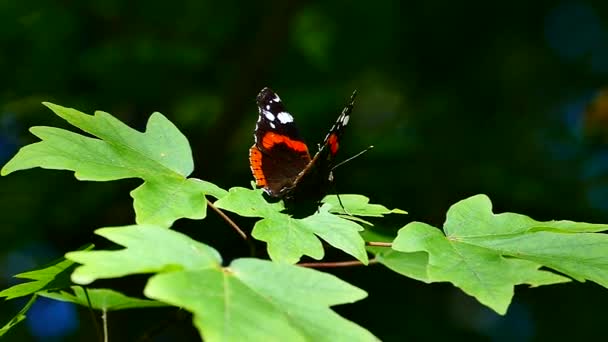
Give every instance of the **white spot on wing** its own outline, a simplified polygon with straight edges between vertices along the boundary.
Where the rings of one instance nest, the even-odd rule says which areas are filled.
[[[281,100],[277,94],[275,93],[274,101],[276,102],[280,102]]]
[[[271,128],[275,129],[276,127],[274,123],[272,122],[268,123],[270,124]]]
[[[274,121],[275,119],[275,117],[270,111],[264,110],[262,111],[264,115],[269,121]]]
[[[343,117],[342,119],[342,123],[345,127],[348,123],[349,121],[349,115],[347,115]]]
[[[270,110],[270,105],[266,105],[266,110]]]
[[[289,113],[285,112],[281,112],[277,114],[277,116],[278,120],[283,124],[293,122],[293,118]]]

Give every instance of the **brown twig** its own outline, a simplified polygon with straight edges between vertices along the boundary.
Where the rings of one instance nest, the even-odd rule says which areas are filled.
[[[354,261],[329,262],[317,262],[305,263],[301,263],[295,264],[298,266],[312,268],[329,268],[338,267],[361,266],[366,266],[361,262],[356,260]],[[378,263],[378,260],[374,258],[369,260],[369,265],[373,264]]]
[[[248,237],[241,228],[224,213],[219,209],[210,202],[212,201],[207,200],[207,205],[211,208],[217,213],[245,240],[248,240]]]
[[[368,241],[364,243],[368,246],[386,247],[392,247],[392,243],[390,242],[378,242]]]

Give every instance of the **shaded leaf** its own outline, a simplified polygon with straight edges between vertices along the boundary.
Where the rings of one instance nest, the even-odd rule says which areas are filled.
[[[393,209],[391,210],[379,204],[369,204],[369,198],[361,195],[349,194],[339,194],[340,199],[335,195],[328,195],[321,201],[329,206],[329,211],[333,213],[373,217],[382,217],[388,214],[407,214],[407,212],[400,209]],[[344,209],[340,204],[341,200]],[[344,210],[345,207],[346,213]]]
[[[32,281],[15,285],[0,292],[0,297],[6,297],[6,300],[34,294],[40,291],[68,288],[72,283],[70,280],[70,275],[76,266],[74,262],[66,259],[62,257],[38,269],[18,274],[13,277],[32,280]],[[85,251],[93,248],[92,244],[82,246],[79,250]]]
[[[129,297],[119,292],[109,289],[86,289],[86,293],[82,286],[71,286],[71,292],[63,290],[59,291],[49,291],[41,292],[40,295],[49,298],[66,302],[74,303],[88,308],[90,299],[90,307],[97,310],[113,311],[138,308],[159,307],[167,306],[167,304],[156,301]]]
[[[1,328],[0,329],[0,337],[1,337],[6,334],[9,330],[22,321],[26,318],[26,314],[37,298],[36,295],[33,295],[23,308],[6,324]]]

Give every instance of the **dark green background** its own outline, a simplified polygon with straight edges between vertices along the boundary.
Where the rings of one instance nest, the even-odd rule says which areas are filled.
[[[381,227],[397,229],[414,219],[440,226],[451,203],[480,192],[489,195],[498,211],[521,212],[540,220],[563,219],[608,223],[608,151],[605,143],[608,130],[607,87],[608,65],[608,4],[604,1],[426,1],[422,2],[280,1],[0,1],[0,162],[5,163],[19,147],[36,141],[26,130],[32,125],[68,126],[39,103],[48,101],[89,112],[104,110],[140,130],[153,110],[162,112],[182,130],[192,145],[196,168],[193,175],[224,187],[249,186],[251,179],[247,158],[256,119],[255,96],[262,87],[270,86],[280,94],[313,150],[332,124],[354,88],[360,94],[342,145],[342,158],[373,144],[374,150],[337,171],[337,189],[342,193],[363,193],[375,202],[408,210],[411,215],[394,217]],[[577,283],[532,289],[517,287],[514,302],[505,318],[494,314],[447,283],[428,285],[396,275],[379,266],[335,270],[336,275],[370,292],[369,299],[336,309],[386,341],[466,338],[498,341],[600,338],[605,330],[608,291],[593,283]],[[134,218],[129,191],[139,184],[138,180],[97,183],[76,181],[69,172],[35,169],[0,178],[0,288],[14,284],[10,275],[42,264],[88,242],[105,243],[91,234],[96,227],[131,224]],[[157,341],[197,339],[188,317],[175,320],[174,310],[146,310],[110,314],[110,341],[130,341],[168,320],[170,327],[155,335]],[[249,253],[246,245],[213,213],[207,221],[177,221],[175,228],[219,249],[226,261]],[[95,336],[87,311],[78,308],[80,328],[55,340],[91,341]],[[99,284],[116,287],[139,296],[144,276]],[[2,324],[23,304],[15,301],[0,304]],[[32,329],[24,323],[6,339],[29,340]],[[253,221],[240,222],[250,230]],[[335,260],[345,257],[328,253]]]

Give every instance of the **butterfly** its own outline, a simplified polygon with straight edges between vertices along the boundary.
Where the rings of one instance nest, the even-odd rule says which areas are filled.
[[[299,200],[304,199],[319,202],[327,192],[334,179],[333,170],[336,166],[336,156],[339,150],[342,136],[345,128],[349,122],[355,99],[356,91],[352,95],[349,102],[344,108],[321,144],[317,153],[311,158],[308,147],[299,134],[292,115],[287,111],[279,96],[269,88],[263,88],[257,96],[257,103],[259,115],[254,132],[254,144],[249,151],[250,167],[256,182],[257,187],[262,188],[271,197],[289,200]]]

